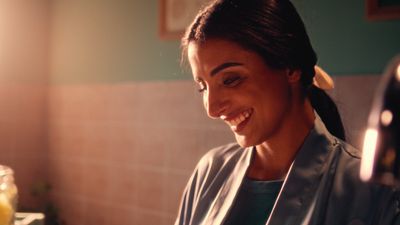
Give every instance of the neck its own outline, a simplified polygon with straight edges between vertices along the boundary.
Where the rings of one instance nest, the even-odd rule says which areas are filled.
[[[252,162],[249,168],[248,175],[250,178],[258,180],[272,180],[283,179],[287,173],[295,157],[298,150],[299,150],[310,131],[313,128],[315,116],[309,100],[304,100],[302,107],[297,107],[303,110],[290,110],[287,116],[280,127],[274,135],[259,145],[256,146],[256,151]]]

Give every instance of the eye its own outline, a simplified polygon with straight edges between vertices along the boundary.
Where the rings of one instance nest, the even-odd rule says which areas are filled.
[[[241,82],[242,78],[240,76],[236,75],[232,76],[230,76],[228,77],[223,80],[223,84],[228,87],[233,87],[237,85]]]

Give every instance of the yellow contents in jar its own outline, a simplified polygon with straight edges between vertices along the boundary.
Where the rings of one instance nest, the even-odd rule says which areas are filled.
[[[16,199],[17,193],[17,189],[15,185],[10,185],[6,188],[8,189],[4,192],[3,192],[8,199],[10,203],[10,204],[14,204],[13,203]]]
[[[6,193],[0,193],[0,225],[9,225],[12,219],[13,213],[13,209],[11,204],[7,196],[6,197]]]

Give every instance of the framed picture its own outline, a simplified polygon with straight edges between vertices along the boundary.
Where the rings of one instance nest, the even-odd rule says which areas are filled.
[[[400,0],[366,0],[366,9],[367,19],[372,20],[383,20],[400,19]]]
[[[211,0],[159,0],[159,34],[162,39],[180,39],[184,33],[185,29],[191,22],[195,16],[202,6],[209,2]]]

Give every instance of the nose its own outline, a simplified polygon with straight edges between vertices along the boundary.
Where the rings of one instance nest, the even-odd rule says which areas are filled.
[[[204,106],[207,112],[207,114],[210,118],[215,119],[219,118],[228,108],[229,106],[229,101],[227,97],[224,94],[217,90],[213,90],[209,89],[204,93],[203,98],[203,100]]]

